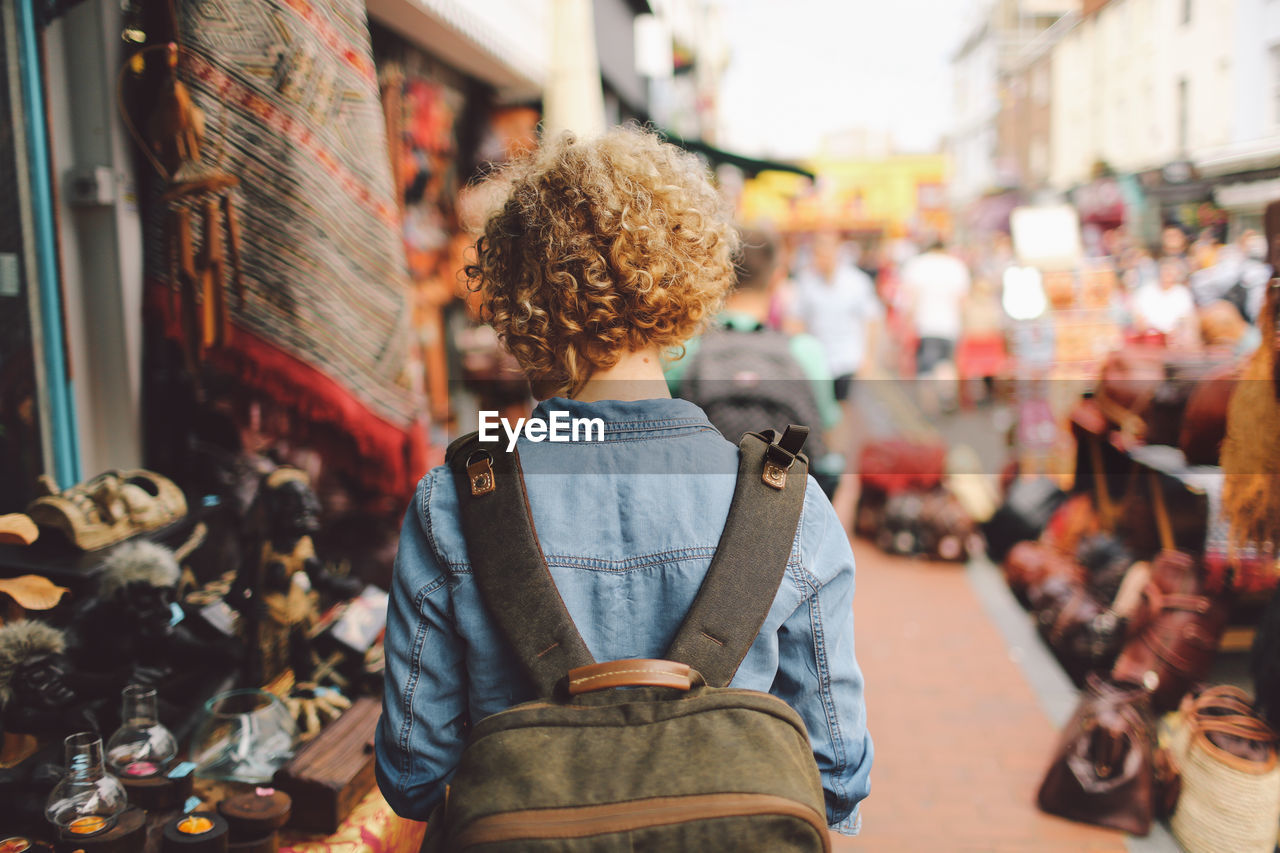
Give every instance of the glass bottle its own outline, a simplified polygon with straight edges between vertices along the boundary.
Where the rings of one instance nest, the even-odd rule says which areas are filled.
[[[158,720],[156,689],[139,685],[129,685],[122,693],[121,726],[111,735],[106,748],[107,761],[114,773],[125,778],[141,778],[165,773],[177,755],[178,745],[172,734]]]
[[[263,785],[270,782],[276,770],[292,758],[296,729],[294,719],[283,702],[271,693],[256,689],[239,689],[220,694],[210,699],[204,706],[204,717],[191,741],[191,761],[196,762],[195,774],[201,778]]]
[[[73,835],[91,836],[111,828],[128,804],[126,791],[118,779],[105,771],[102,740],[96,733],[84,732],[71,735],[64,740],[67,772],[52,790],[46,802],[46,818],[57,827]]]

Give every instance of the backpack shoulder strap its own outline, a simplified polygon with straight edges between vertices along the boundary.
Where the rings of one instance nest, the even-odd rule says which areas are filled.
[[[795,537],[807,487],[808,460],[800,451],[809,432],[807,427],[790,426],[780,437],[775,431],[745,434],[740,442],[739,471],[729,515],[710,566],[692,606],[681,625],[666,655],[669,659],[687,664],[701,673],[709,686],[725,686],[730,682],[764,623],[782,580]]]
[[[551,576],[534,529],[518,453],[480,442],[475,432],[453,441],[446,454],[458,495],[461,523],[473,576],[485,607],[541,696],[550,696],[569,669],[595,663],[571,618]]]

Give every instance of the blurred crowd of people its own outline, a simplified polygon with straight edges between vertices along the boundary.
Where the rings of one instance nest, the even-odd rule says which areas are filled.
[[[978,243],[949,247],[935,237],[916,244],[906,240],[888,241],[871,250],[835,231],[780,237],[753,231],[752,239],[769,241],[776,254],[776,269],[770,272],[765,326],[810,336],[821,346],[837,400],[844,401],[855,379],[889,376],[936,379],[942,389],[950,380],[993,379],[1009,367],[1009,338],[1016,323],[1004,307],[1005,288],[1012,286],[1006,273],[1018,263],[1009,234],[1000,232]],[[1044,279],[1045,307],[1077,307],[1073,292],[1092,287],[1085,304],[1103,309],[1127,339],[1176,349],[1229,348],[1243,355],[1258,345],[1256,319],[1271,270],[1264,236],[1248,229],[1224,243],[1213,228],[1191,235],[1174,223],[1162,229],[1159,245],[1149,247],[1123,227],[1102,231],[1085,227],[1085,256],[1077,271]]]

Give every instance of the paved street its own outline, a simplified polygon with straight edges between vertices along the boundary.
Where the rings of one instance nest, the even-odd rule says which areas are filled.
[[[866,541],[853,539],[858,574],[855,604],[858,657],[866,675],[869,724],[876,748],[871,797],[864,803],[862,836],[837,841],[836,850],[911,851],[1126,851],[1125,835],[1046,816],[1034,806],[1035,793],[1057,739],[1057,725],[1074,703],[1074,690],[1041,645],[993,567],[974,568],[887,556]],[[951,444],[963,442],[975,447],[988,464],[1002,457],[1000,430],[991,427],[991,411],[971,411],[945,419],[927,419],[914,407],[911,383],[876,382],[860,388],[849,426],[850,460],[866,437],[892,435],[928,440],[944,433]],[[853,488],[838,495],[837,508],[844,519],[852,518]]]
[[[853,541],[859,576],[856,596],[857,654],[866,674],[869,723],[876,747],[871,796],[863,805],[864,830],[860,838],[837,841],[836,850],[915,851],[1124,851],[1124,835],[1045,816],[1034,807],[1033,797],[1056,738],[1054,728],[1008,648],[1005,639],[985,611],[963,567],[890,557],[861,540]]]

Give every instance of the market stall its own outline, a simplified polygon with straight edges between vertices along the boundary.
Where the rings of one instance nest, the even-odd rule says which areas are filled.
[[[77,484],[41,479],[37,499],[0,519],[0,848],[105,851],[206,850],[387,851],[417,848],[424,825],[396,817],[375,788],[371,743],[381,706],[386,590],[404,509],[432,456],[426,432],[450,430],[471,359],[484,392],[497,341],[483,334],[460,283],[463,247],[470,238],[465,187],[475,175],[536,143],[537,109],[496,102],[493,88],[368,20],[361,1],[318,4],[291,1],[216,4],[132,3],[123,10],[125,57],[116,82],[119,118],[141,164],[145,267],[143,467],[97,472]]]
[[[1280,283],[1272,281],[1260,325],[1263,344],[1246,359],[1212,346],[1188,352],[1134,339],[1106,356],[1063,420],[1072,448],[1064,490],[1042,476],[1015,479],[986,531],[1011,589],[1029,611],[1045,642],[1083,692],[1076,712],[1063,731],[1037,797],[1046,812],[1144,835],[1155,820],[1168,817],[1174,834],[1187,850],[1272,850],[1280,820],[1280,773],[1276,769],[1276,724],[1280,722],[1275,664],[1280,542],[1280,469],[1275,458],[1280,392],[1276,384]],[[1241,683],[1215,684],[1223,672],[1248,673]],[[1230,657],[1250,654],[1240,666],[1223,667]],[[1276,231],[1280,206],[1272,206],[1269,223]]]

